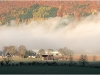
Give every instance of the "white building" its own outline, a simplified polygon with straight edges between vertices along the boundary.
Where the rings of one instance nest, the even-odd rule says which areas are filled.
[[[62,56],[62,55],[59,51],[55,50],[53,51],[52,51],[49,53],[53,55],[53,56],[57,55]],[[48,49],[45,53],[45,54],[49,54],[48,51]]]

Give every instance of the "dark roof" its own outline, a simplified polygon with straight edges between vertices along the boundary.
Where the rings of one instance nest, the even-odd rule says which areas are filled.
[[[54,55],[48,55],[44,54],[46,55],[42,55],[42,57],[52,56]]]

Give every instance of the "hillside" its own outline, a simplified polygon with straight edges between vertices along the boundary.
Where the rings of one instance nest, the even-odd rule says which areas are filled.
[[[92,14],[93,15],[99,12],[100,10],[100,1],[0,1],[0,25],[9,24],[10,22],[10,20],[14,20],[18,23],[22,22],[26,22],[28,23],[32,20],[43,20],[50,17],[57,17],[70,16],[70,17],[75,19],[78,20],[82,17],[87,17],[87,16]]]

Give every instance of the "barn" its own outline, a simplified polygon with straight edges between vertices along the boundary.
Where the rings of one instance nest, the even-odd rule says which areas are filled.
[[[45,54],[43,55],[42,56],[42,60],[53,60],[54,58],[54,56],[52,55]]]

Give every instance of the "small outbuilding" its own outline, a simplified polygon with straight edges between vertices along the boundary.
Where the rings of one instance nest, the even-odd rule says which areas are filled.
[[[46,54],[42,55],[42,60],[53,60],[54,58],[54,56],[53,55],[49,55]]]

